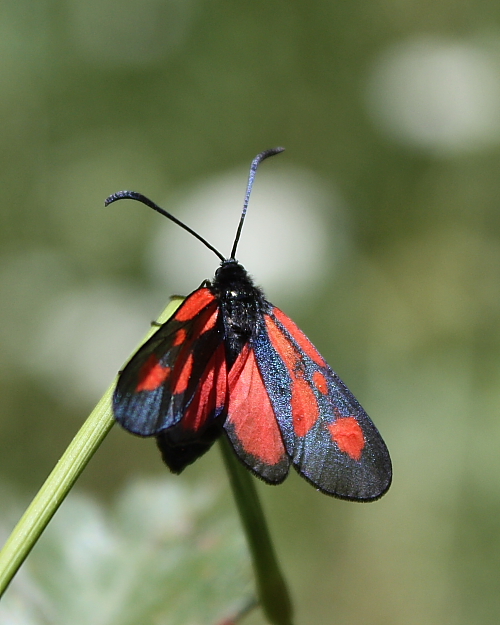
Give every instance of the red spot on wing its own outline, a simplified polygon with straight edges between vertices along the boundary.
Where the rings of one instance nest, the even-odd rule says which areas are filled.
[[[154,390],[163,384],[170,374],[170,368],[162,366],[155,354],[151,354],[145,363],[144,363],[139,372],[139,380],[135,390],[136,392],[145,391],[150,391]]]
[[[210,301],[215,299],[207,289],[200,289],[189,296],[186,302],[190,303],[192,299],[197,300],[196,309],[198,316],[191,328],[189,339],[186,328],[182,328],[178,329],[173,338],[172,346],[181,346],[173,367],[171,387],[173,394],[182,394],[187,390],[192,374],[194,362],[194,355],[196,352],[196,343],[202,334],[213,328],[216,324],[219,312],[219,308],[215,303],[211,306],[205,306],[206,310],[202,309],[201,314],[198,310],[198,306],[201,301]],[[205,298],[206,292],[210,296],[208,300]]]
[[[187,297],[183,303],[175,313],[174,318],[178,321],[182,322],[191,320],[204,308],[214,301],[215,299],[214,295],[205,287],[197,290]]]
[[[214,328],[216,324],[219,312],[219,308],[215,303],[211,306],[209,306],[199,314],[192,327],[189,338],[191,344],[199,338],[203,334]],[[184,344],[188,339],[188,332],[185,327],[180,327],[174,335],[172,346],[178,346]],[[185,321],[183,318],[179,321]]]
[[[185,392],[188,386],[193,367],[194,360],[192,352],[185,358],[179,358],[174,367],[173,373],[172,390],[172,394],[180,394]]]
[[[365,445],[365,440],[363,432],[357,420],[353,416],[337,418],[332,424],[327,426],[333,439],[341,451],[348,454],[354,460],[359,461]]]
[[[271,317],[266,316],[266,324],[270,340],[279,355],[282,359],[290,375],[292,381],[291,390],[291,404],[294,430],[297,436],[302,437],[306,435],[316,422],[319,416],[319,409],[316,397],[314,391],[304,377],[304,365],[296,348],[282,331],[275,323]]]
[[[217,320],[218,314],[218,308],[214,307],[209,317],[202,323],[201,327],[197,328],[198,336],[212,329],[215,325]]]
[[[285,457],[285,449],[276,418],[266,389],[255,359],[254,351],[247,346],[241,352],[229,373],[229,404],[227,421],[233,426],[235,435],[245,452],[253,456],[264,463],[270,465],[278,464]]]
[[[304,351],[307,355],[312,360],[317,364],[323,367],[327,365],[319,353],[303,332],[299,328],[291,319],[278,308],[274,307],[272,312],[278,320],[288,331],[299,345],[300,349]]]
[[[292,384],[292,396],[291,401],[293,424],[294,430],[297,436],[302,437],[306,435],[315,424],[319,416],[319,410],[315,394],[306,380],[302,378],[296,378]]]
[[[208,418],[214,415],[216,411],[222,411],[227,403],[227,376],[225,352],[224,346],[221,342],[221,344],[214,353],[207,367],[200,380],[198,388],[194,397],[185,413],[181,422],[183,428],[191,430],[196,432],[202,428]]]
[[[270,316],[266,315],[265,320],[268,334],[272,344],[284,362],[291,375],[293,375],[297,365],[301,362],[294,346],[276,325]]]
[[[175,346],[181,345],[186,340],[187,334],[186,330],[184,328],[180,328],[176,333],[174,337],[174,339],[172,345]]]
[[[313,382],[317,390],[324,395],[328,395],[328,383],[326,378],[322,372],[317,370],[313,375]]]

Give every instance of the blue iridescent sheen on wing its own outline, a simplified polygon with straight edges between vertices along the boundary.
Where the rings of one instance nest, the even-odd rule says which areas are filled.
[[[342,498],[368,501],[380,497],[390,486],[392,475],[391,462],[386,446],[373,423],[347,387],[331,369],[296,325],[278,309],[274,308],[265,317],[265,325],[253,343],[258,366],[273,406],[289,456],[298,472],[322,491]]]

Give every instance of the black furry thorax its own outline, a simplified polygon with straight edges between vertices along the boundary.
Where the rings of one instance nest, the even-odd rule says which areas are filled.
[[[271,306],[265,298],[262,290],[254,284],[252,279],[242,265],[235,260],[231,259],[223,261],[217,270],[213,281],[207,285],[210,290],[220,303],[225,331],[225,337],[228,359],[232,365],[242,348],[244,344],[256,337],[260,330],[263,319],[263,314],[269,311]]]

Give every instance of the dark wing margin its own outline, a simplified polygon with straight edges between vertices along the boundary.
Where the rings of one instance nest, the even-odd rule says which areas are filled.
[[[113,407],[115,418],[126,430],[141,436],[164,436],[164,432],[172,430],[171,434],[165,438],[169,445],[185,445],[188,440],[202,437],[205,431],[224,414],[227,408],[227,381],[226,362],[223,339],[224,331],[218,302],[208,288],[202,287],[188,296],[174,314],[135,354],[120,374],[113,398]]]
[[[224,428],[236,454],[247,468],[268,483],[273,484],[281,483],[288,474],[290,463],[270,399],[256,361],[255,353],[249,343],[246,343],[228,374],[229,392],[229,400],[228,413]]]
[[[264,317],[265,323],[253,344],[257,364],[279,425],[287,452],[299,474],[323,492],[340,498],[357,501],[370,501],[381,497],[389,488],[392,477],[391,461],[386,445],[375,426],[359,403],[342,381],[331,369],[301,330],[278,308],[273,307]]]

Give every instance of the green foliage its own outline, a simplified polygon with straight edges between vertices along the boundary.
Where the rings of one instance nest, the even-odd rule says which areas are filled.
[[[210,485],[187,487],[176,479],[137,479],[124,488],[113,502],[105,505],[90,496],[73,493],[58,512],[0,603],[0,620],[1,624],[36,625],[141,625],[145,623],[167,623],[171,625],[209,625],[238,610],[252,594],[250,560],[237,517],[223,505],[217,489]]]

